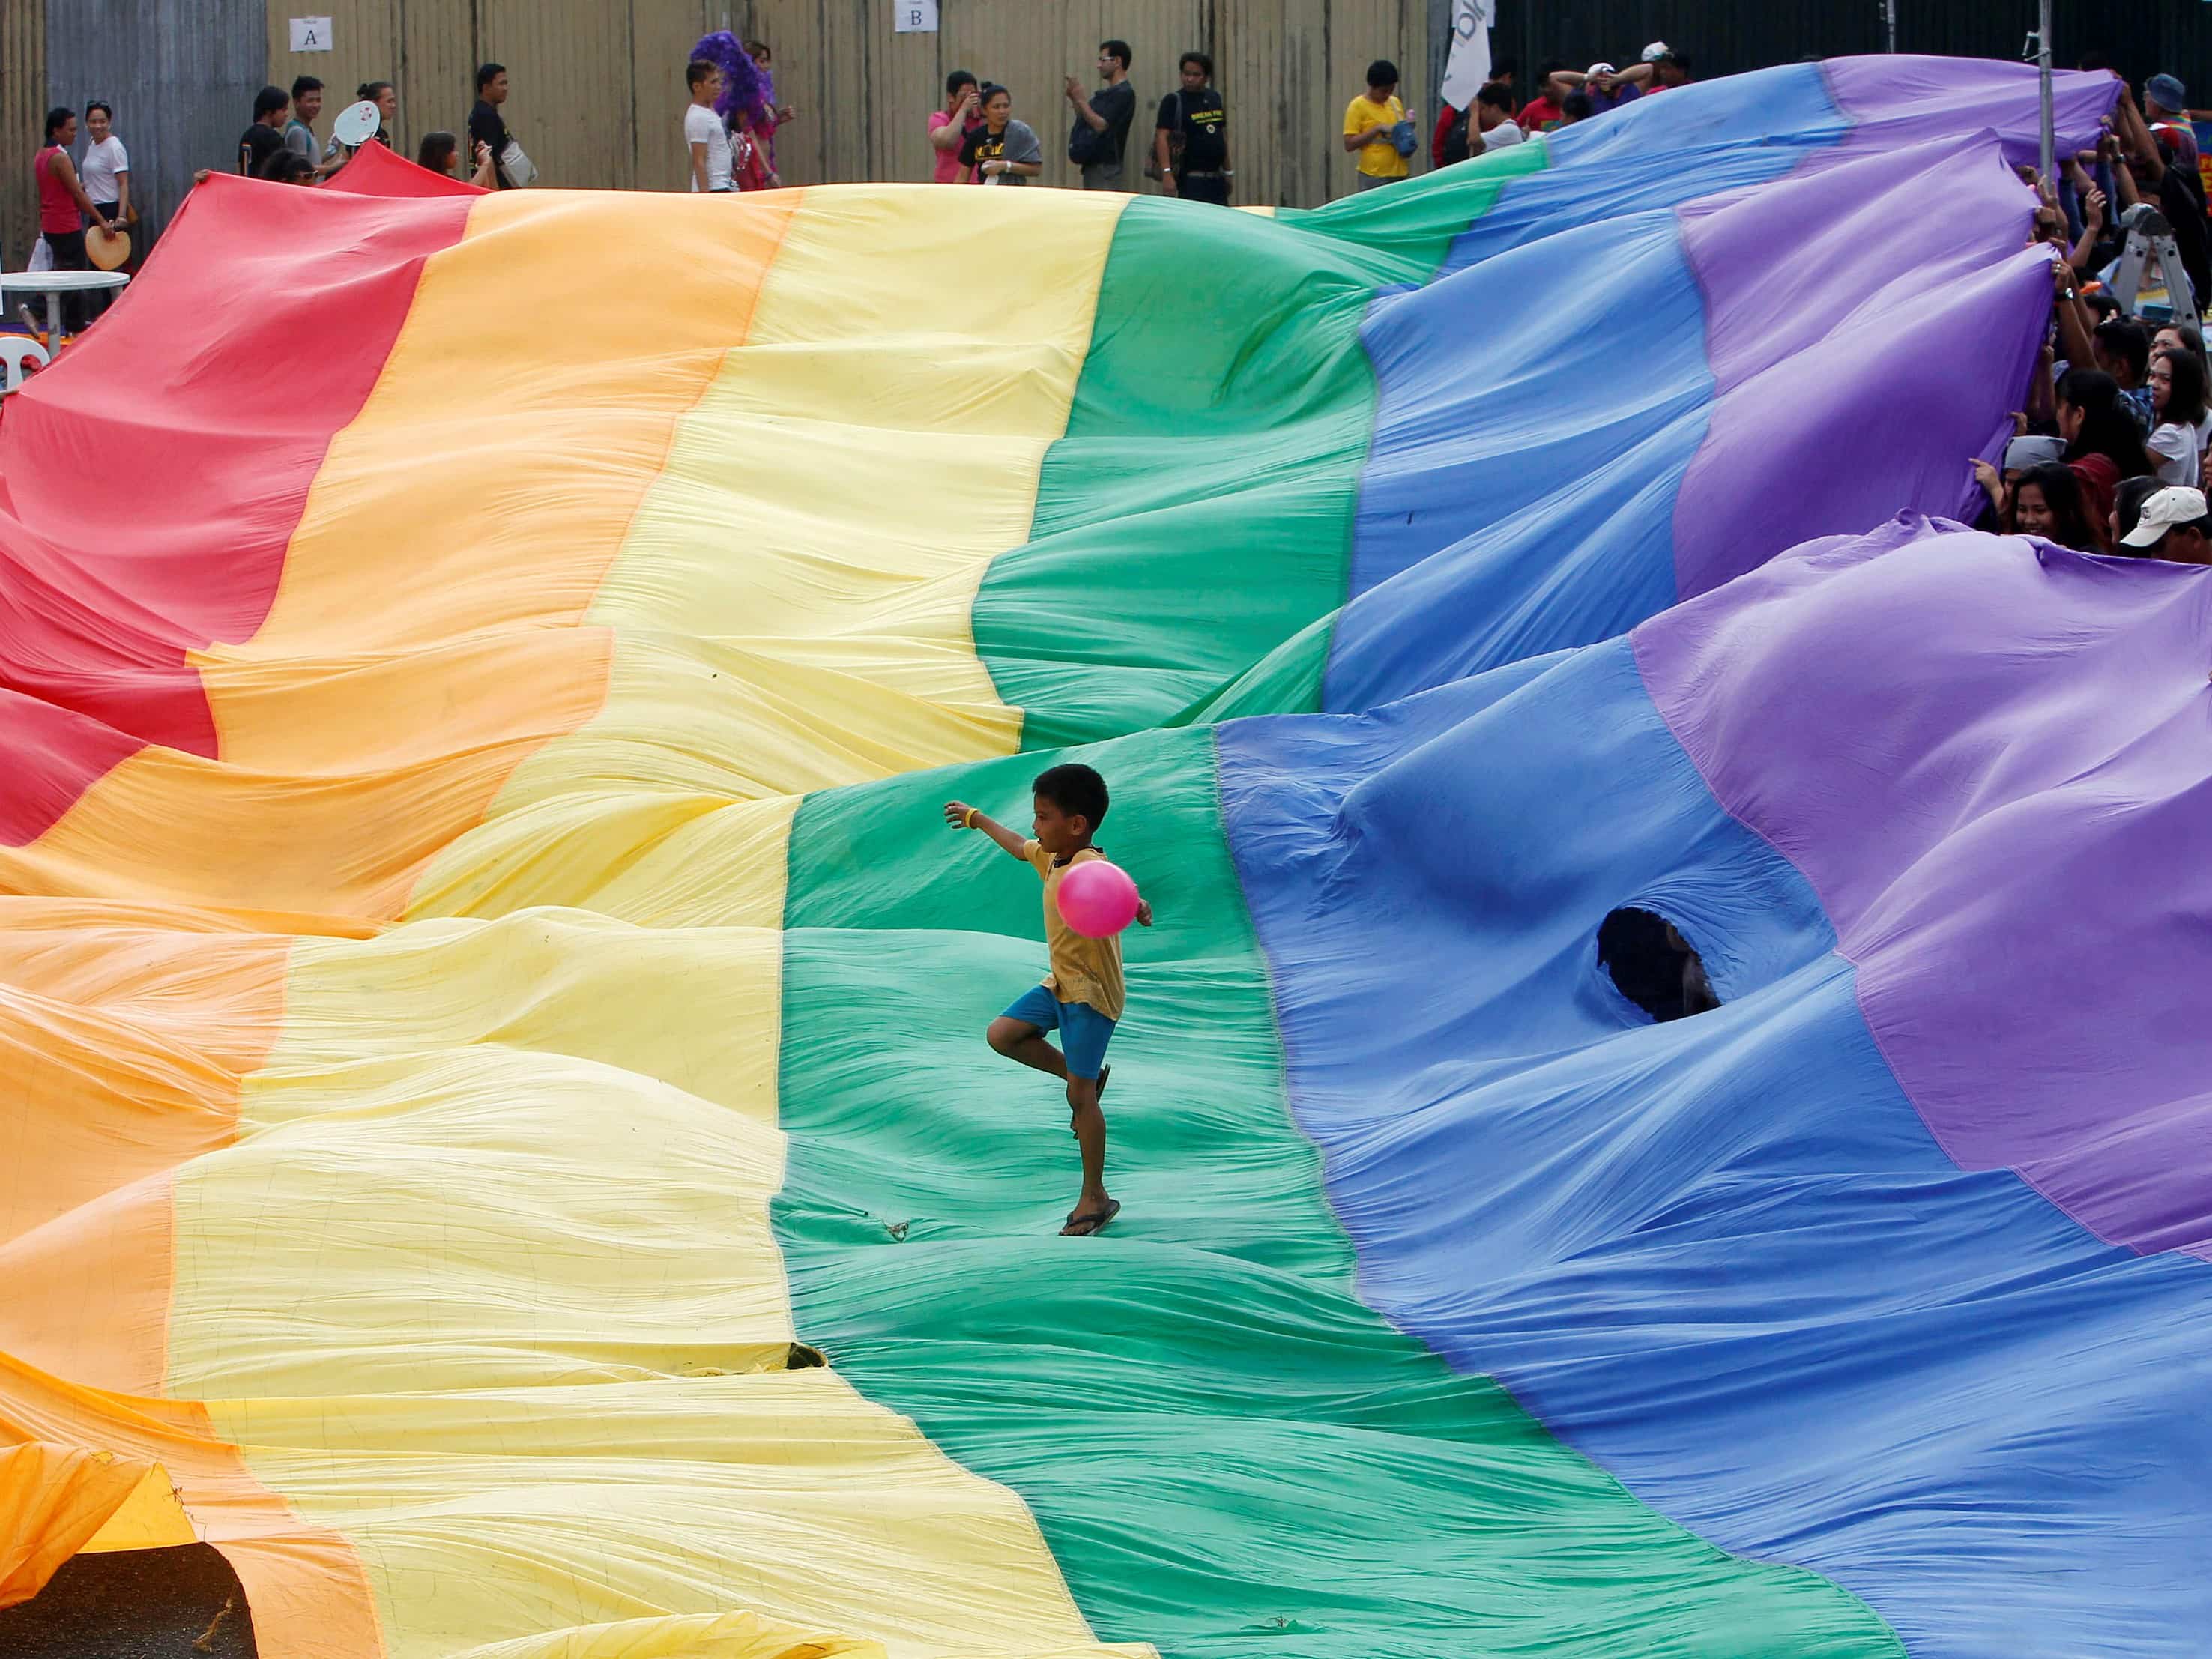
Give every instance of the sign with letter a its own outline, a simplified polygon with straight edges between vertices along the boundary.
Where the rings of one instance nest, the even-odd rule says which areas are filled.
[[[290,51],[295,53],[311,52],[326,52],[331,51],[331,19],[326,15],[289,18]]]
[[[939,30],[939,0],[895,0],[895,33],[933,33]]]

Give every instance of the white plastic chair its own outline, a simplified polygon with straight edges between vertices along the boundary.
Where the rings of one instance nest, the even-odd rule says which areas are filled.
[[[48,352],[37,341],[21,336],[0,335],[0,397],[18,390],[25,384],[32,369],[47,366],[51,360]]]

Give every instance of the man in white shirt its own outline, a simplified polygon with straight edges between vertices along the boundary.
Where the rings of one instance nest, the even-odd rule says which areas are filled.
[[[1476,129],[1480,143],[1469,144],[1470,154],[1477,155],[1524,142],[1526,135],[1513,119],[1513,96],[1509,88],[1497,82],[1484,85],[1480,90],[1475,107]]]
[[[692,59],[686,70],[691,100],[684,115],[684,134],[690,154],[690,188],[694,192],[726,192],[732,190],[732,159],[729,135],[714,106],[723,89],[724,79],[720,68],[706,59]]]

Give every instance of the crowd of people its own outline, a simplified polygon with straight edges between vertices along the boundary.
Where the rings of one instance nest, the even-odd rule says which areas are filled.
[[[2168,73],[2146,81],[2141,100],[2123,86],[2115,113],[2095,148],[2063,157],[2054,179],[2022,170],[2038,193],[2034,240],[2051,248],[2054,290],[2049,331],[2000,465],[1976,459],[1984,527],[2033,536],[2084,551],[2212,563],[2212,526],[2204,489],[2212,438],[2212,368],[2200,326],[2185,320],[2154,327],[2126,313],[2102,278],[2122,259],[2130,228],[2142,229],[2139,204],[2153,206],[2172,234],[2181,270],[2170,298],[2185,283],[2194,301],[2212,291],[2212,230],[2182,82]]]
[[[2039,193],[2034,238],[2051,247],[2055,283],[2049,337],[2000,465],[1975,461],[1987,526],[2092,551],[2212,561],[2205,487],[2212,451],[2212,368],[2200,329],[2185,320],[2155,329],[2126,313],[2105,282],[2150,210],[2169,232],[2192,295],[2212,297],[2212,226],[2182,82],[2163,73],[2123,92],[2097,146],[2064,157],[2053,178],[2023,173]],[[1591,118],[1688,82],[1690,58],[1660,41],[1629,65],[1543,64],[1524,99],[1513,59],[1502,58],[1465,107],[1443,106],[1428,130],[1428,161],[1439,168]],[[798,112],[776,100],[769,46],[721,30],[701,39],[690,58],[683,136],[693,191],[776,188],[775,135]],[[109,105],[95,100],[83,112],[88,146],[76,160],[77,112],[53,108],[35,161],[42,238],[56,268],[84,269],[89,238],[120,236],[136,219],[129,160]],[[1043,143],[1003,84],[957,69],[926,124],[927,175],[939,184],[1020,187],[1043,173]],[[1227,205],[1233,188],[1227,112],[1208,54],[1192,50],[1178,60],[1178,86],[1161,98],[1141,168],[1167,194]],[[1139,103],[1127,41],[1100,42],[1092,85],[1071,74],[1061,88],[1070,113],[1066,154],[1086,190],[1127,191]],[[354,152],[319,134],[325,87],[303,76],[289,89],[264,87],[237,147],[236,170],[275,181],[313,185],[347,165]],[[536,170],[504,118],[510,81],[504,65],[486,62],[475,74],[476,100],[460,130],[427,132],[415,151],[422,167],[493,190],[530,184]],[[1377,58],[1345,110],[1340,140],[1362,191],[1409,177],[1421,143],[1394,63]],[[398,100],[391,81],[369,81],[356,91],[380,114],[374,141],[393,146]]]
[[[286,184],[317,185],[346,166],[358,147],[324,137],[316,131],[326,90],[320,79],[305,75],[294,81],[289,94],[278,86],[265,86],[255,97],[252,123],[240,137],[235,170],[242,174]],[[493,189],[515,188],[533,180],[536,168],[505,124],[503,110],[509,91],[508,72],[502,64],[479,64],[475,77],[476,100],[463,129],[466,136],[465,166],[462,138],[448,129],[426,132],[416,147],[416,160],[425,168]],[[362,143],[377,143],[396,149],[397,92],[392,82],[380,80],[361,83],[355,99],[376,107],[378,127]]]
[[[1626,70],[1603,62],[1578,71],[1555,61],[1541,66],[1532,97],[1516,99],[1517,65],[1503,58],[1467,106],[1443,106],[1429,135],[1429,160],[1439,168],[1613,110],[1635,99],[1683,85],[1690,79],[1690,57],[1656,41]],[[1042,141],[1029,125],[1015,118],[1012,91],[965,69],[947,76],[943,105],[926,118],[929,178],[940,184],[1018,184],[1038,175],[1043,161]],[[1233,185],[1226,110],[1209,54],[1193,50],[1178,59],[1178,87],[1161,98],[1143,170],[1167,194],[1227,204]],[[1087,190],[1128,190],[1127,148],[1140,103],[1128,77],[1133,53],[1127,41],[1109,39],[1099,46],[1095,91],[1071,74],[1062,88],[1073,114],[1066,155]],[[1362,191],[1409,177],[1421,147],[1417,118],[1400,96],[1401,71],[1389,59],[1376,59],[1346,108],[1341,133],[1342,149],[1354,157],[1353,187]]]
[[[690,57],[683,137],[690,188],[704,192],[777,188],[775,134],[797,112],[775,98],[770,47],[722,30],[701,39]],[[1687,80],[1689,58],[1657,42],[1625,71],[1603,62],[1580,71],[1547,62],[1526,101],[1516,100],[1515,63],[1502,58],[1469,106],[1440,109],[1429,143],[1431,162],[1439,167],[1592,116]],[[81,162],[72,157],[79,128],[75,110],[52,109],[36,166],[45,262],[61,269],[84,269],[87,234],[114,235],[138,217],[129,194],[129,162],[106,101],[88,104],[83,118],[91,141]],[[959,69],[946,77],[944,102],[926,121],[927,177],[943,184],[1021,185],[1043,172],[1043,140],[1016,111],[1009,87]],[[1178,85],[1161,97],[1139,166],[1164,193],[1227,205],[1234,186],[1226,110],[1210,55],[1194,49],[1178,59]],[[348,164],[355,149],[319,131],[327,88],[319,78],[301,75],[289,88],[265,85],[256,95],[232,166],[239,173],[292,185],[319,185]],[[1086,190],[1132,189],[1129,147],[1140,110],[1128,42],[1108,39],[1099,45],[1094,87],[1071,74],[1062,89],[1072,115],[1066,152]],[[413,154],[424,168],[494,190],[529,185],[537,171],[504,118],[510,82],[505,65],[486,62],[475,73],[475,102],[462,126],[425,132]],[[1364,190],[1409,176],[1419,148],[1415,120],[1400,97],[1397,66],[1378,58],[1346,110],[1342,148],[1355,157],[1354,186]],[[368,141],[397,148],[398,94],[391,80],[362,82],[354,96],[378,109],[379,128]]]
[[[63,106],[47,112],[44,144],[33,161],[45,263],[56,269],[85,269],[87,234],[115,235],[140,217],[131,203],[128,153],[114,131],[112,105],[94,100],[85,106],[85,126],[89,140],[81,163],[71,159],[79,129],[76,112]],[[318,131],[326,90],[322,80],[302,75],[287,90],[271,84],[258,91],[229,171],[291,185],[319,184],[345,166],[357,149]],[[453,131],[434,131],[422,138],[415,157],[422,167],[489,188],[513,188],[532,181],[534,167],[506,125],[501,108],[507,98],[508,79],[505,66],[488,62],[476,71],[476,101],[466,120],[467,160],[463,161],[462,141]],[[364,142],[396,147],[397,93],[390,80],[361,83],[355,98],[376,108],[379,126]],[[197,183],[212,169],[196,172]]]
[[[1033,128],[1013,115],[1013,94],[1008,88],[962,68],[945,77],[944,105],[927,116],[928,178],[939,184],[988,185],[1024,185],[1043,172],[1043,144]],[[1232,185],[1225,103],[1213,83],[1214,61],[1204,52],[1191,51],[1179,59],[1177,88],[1162,98],[1141,171],[1167,194],[1226,205]],[[1133,50],[1116,38],[1100,42],[1096,65],[1097,88],[1087,93],[1081,77],[1066,76],[1062,90],[1072,113],[1066,155],[1086,190],[1129,190],[1128,146],[1139,111],[1139,95],[1128,79]]]
[[[1578,71],[1555,59],[1539,65],[1531,96],[1523,100],[1517,94],[1518,64],[1512,58],[1498,58],[1474,100],[1463,107],[1445,104],[1440,108],[1430,136],[1430,156],[1434,166],[1444,167],[1607,113],[1638,99],[1687,84],[1692,78],[1692,58],[1662,40],[1644,46],[1638,60],[1624,70],[1603,60]]]

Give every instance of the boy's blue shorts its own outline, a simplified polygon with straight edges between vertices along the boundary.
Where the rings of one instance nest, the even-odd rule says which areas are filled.
[[[1004,1016],[1036,1026],[1040,1031],[1060,1030],[1063,1059],[1071,1075],[1093,1080],[1100,1075],[1108,1046],[1117,1024],[1088,1004],[1060,1002],[1042,984],[1033,987],[1004,1012]]]

